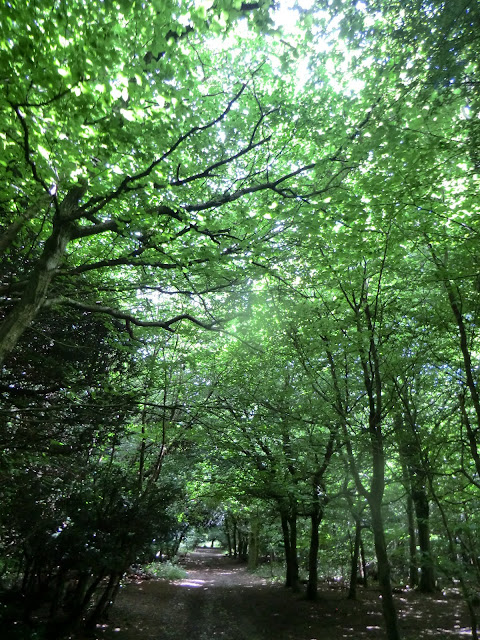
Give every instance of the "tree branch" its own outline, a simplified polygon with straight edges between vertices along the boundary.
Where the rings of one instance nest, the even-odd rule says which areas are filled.
[[[39,176],[36,165],[31,156],[30,140],[28,127],[25,121],[25,117],[20,110],[19,105],[11,103],[9,103],[14,111],[21,126],[23,134],[23,143],[24,157],[25,161],[30,168],[35,181],[40,184],[45,191],[49,194],[49,187],[43,179]]]
[[[192,260],[184,265],[179,263],[161,263],[154,260],[136,260],[134,256],[131,255],[126,257],[100,261],[84,265],[68,270],[61,271],[59,275],[69,275],[85,273],[86,272],[106,268],[118,266],[128,266],[137,267],[142,266],[147,267],[158,268],[164,270],[177,269],[186,266],[191,266],[195,264],[201,264],[209,261],[207,258]]]
[[[196,180],[208,177],[214,170],[224,165],[228,164],[241,157],[250,151],[264,144],[270,140],[272,136],[271,135],[255,143],[251,143],[246,147],[237,153],[224,159],[212,164],[203,171],[183,179],[170,182],[170,186],[180,186]]]
[[[19,107],[32,108],[39,108],[47,106],[69,94],[72,91],[73,87],[79,84],[78,82],[73,85],[58,94],[47,100],[43,102],[31,103],[27,101],[18,104]]]
[[[88,304],[66,297],[60,297],[49,300],[45,306],[54,306],[58,304],[67,305],[71,306],[86,312],[104,314],[116,319],[123,320],[127,323],[141,327],[151,327],[162,328],[174,334],[175,329],[171,326],[186,320],[206,330],[219,331],[220,321],[214,321],[210,323],[205,323],[188,313],[180,314],[166,321],[150,321],[142,320],[129,313],[110,307],[99,304],[95,305]]]
[[[199,132],[204,131],[214,126],[225,118],[235,103],[240,97],[247,87],[247,83],[243,83],[233,98],[228,103],[222,113],[212,120],[204,125],[192,127],[189,131],[178,138],[171,147],[158,158],[153,161],[148,167],[132,176],[126,176],[117,188],[105,196],[96,197],[91,199],[82,207],[83,216],[89,216],[93,215],[102,209],[110,202],[118,198],[123,192],[127,191],[130,184],[147,177],[151,174],[156,167],[168,157],[186,140]]]
[[[37,214],[39,209],[47,204],[51,198],[50,194],[43,193],[38,199],[21,214],[9,225],[2,228],[2,233],[0,237],[0,254],[4,253],[9,246],[13,243],[17,235],[26,222]]]
[[[225,204],[236,200],[245,195],[265,190],[271,190],[276,191],[279,184],[295,176],[315,168],[316,163],[312,163],[283,176],[275,181],[271,182],[266,182],[261,184],[243,188],[231,194],[224,193],[224,194],[206,202],[195,205],[187,205],[183,208],[189,212],[198,212],[213,208],[216,208]]]

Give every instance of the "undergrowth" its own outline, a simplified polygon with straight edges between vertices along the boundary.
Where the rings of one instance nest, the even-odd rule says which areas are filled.
[[[283,582],[285,578],[285,568],[283,564],[274,562],[276,563],[267,563],[259,565],[252,573],[257,576],[261,578],[267,579],[275,583]]]
[[[170,580],[176,580],[183,579],[187,576],[187,572],[179,566],[170,562],[153,562],[143,567],[146,574],[152,577]]]

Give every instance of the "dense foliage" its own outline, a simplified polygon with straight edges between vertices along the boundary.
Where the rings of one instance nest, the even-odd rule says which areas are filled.
[[[205,530],[254,568],[261,555],[285,559],[286,584],[296,590],[306,576],[308,597],[315,599],[319,577],[337,576],[349,582],[349,597],[357,597],[357,572],[364,583],[373,572],[379,580],[387,638],[400,639],[392,585],[407,585],[428,592],[455,584],[468,604],[474,639],[480,574],[478,537],[480,473],[479,317],[480,299],[479,189],[480,93],[480,11],[477,2],[300,1],[296,3],[226,0],[17,2],[9,0],[0,9],[0,128],[0,299],[0,444],[0,604],[5,626],[20,637],[62,636],[82,624],[97,624],[113,599],[130,564],[174,557],[184,540],[198,541]]]

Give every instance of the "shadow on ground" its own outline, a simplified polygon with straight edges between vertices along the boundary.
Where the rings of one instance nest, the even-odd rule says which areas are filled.
[[[178,581],[152,580],[132,582],[123,588],[110,614],[110,622],[97,630],[98,640],[288,640],[375,640],[384,638],[380,596],[375,589],[361,591],[357,602],[347,601],[345,590],[333,587],[321,589],[318,602],[309,602],[281,586],[273,585],[266,580],[248,573],[245,567],[223,556],[220,551],[207,549],[190,553],[186,561],[187,578]],[[455,596],[447,597],[441,594],[426,596],[411,591],[398,594],[396,598],[403,638],[407,640],[458,640],[470,637],[467,617],[460,599]]]

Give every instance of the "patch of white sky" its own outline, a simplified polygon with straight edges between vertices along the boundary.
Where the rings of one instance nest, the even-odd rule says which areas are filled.
[[[323,64],[329,78],[329,85],[337,92],[352,96],[361,92],[365,84],[361,79],[353,77],[350,70],[352,59],[359,53],[349,49],[340,37],[340,24],[344,16],[342,12],[338,12],[333,18],[328,11],[315,8],[315,0],[280,0],[275,9],[271,9],[271,17],[286,45],[297,52],[291,58],[289,71],[294,77],[297,93],[301,93],[308,81],[315,81],[315,72],[310,65],[312,55],[327,54],[334,48],[342,53],[343,61],[325,55]],[[252,37],[248,19],[240,20],[227,37],[221,36],[210,41],[210,47],[221,50],[226,48],[246,60],[244,56],[252,55],[252,65],[259,62],[254,51],[250,54],[241,43]],[[299,44],[302,34],[301,18],[310,14],[312,18],[310,27],[313,37],[308,50],[299,50]],[[356,10],[363,13],[366,27],[376,19],[366,14],[366,4],[360,0],[355,5]],[[281,75],[285,72],[280,59],[270,56],[269,65]],[[323,25],[328,25],[328,33],[323,32]],[[205,0],[197,0],[201,4],[205,4]]]
[[[272,13],[272,18],[276,27],[281,29],[283,33],[286,37],[298,35],[299,29],[300,11],[313,12],[314,0],[282,0],[277,7]],[[301,90],[310,78],[311,74],[309,67],[310,60],[308,55],[300,55],[296,63],[295,80],[297,91]],[[328,46],[326,41],[319,38],[317,46],[319,51],[328,51]],[[318,14],[323,12],[315,12]]]
[[[328,11],[314,9],[315,0],[280,0],[278,7],[271,13],[276,27],[280,28],[287,38],[299,36],[301,14],[306,15],[310,13],[313,19],[311,29],[314,37],[311,49],[313,54],[325,54],[332,50],[334,45],[343,54],[343,62],[339,63],[338,58],[334,61],[332,57],[325,56],[324,66],[329,78],[329,83],[335,91],[353,96],[364,88],[364,82],[360,79],[353,77],[349,71],[352,59],[358,52],[349,50],[340,38],[340,23],[344,16],[342,12],[338,12],[336,16],[332,18]],[[310,54],[301,51],[294,69],[297,92],[300,92],[308,81],[315,80],[314,73],[310,67]],[[366,4],[359,0],[355,5],[356,11],[366,13]],[[328,35],[322,32],[322,27],[318,25],[328,24]],[[338,81],[339,71],[343,82]],[[367,27],[370,19],[365,16]]]
[[[308,82],[315,82],[315,67],[310,63],[313,55],[327,54],[335,48],[342,53],[343,62],[325,55],[323,62],[330,86],[337,92],[352,96],[360,93],[364,87],[363,80],[353,77],[350,71],[352,59],[358,52],[350,51],[340,38],[340,25],[343,15],[340,11],[334,18],[327,11],[315,9],[315,0],[281,0],[270,13],[275,27],[279,31],[286,46],[296,50],[296,55],[292,54],[288,71],[293,75],[297,94],[300,94]],[[251,56],[251,65],[258,64],[258,54],[248,51],[241,43],[252,37],[248,20],[239,20],[236,26],[226,38],[222,36],[210,42],[210,46],[217,47],[221,50],[226,48],[241,57]],[[301,50],[299,43],[302,35],[301,17],[312,16],[311,27],[313,37],[308,50]],[[283,61],[279,58],[271,55],[268,61],[273,70],[280,75],[284,73]],[[366,5],[360,0],[356,4],[356,9],[361,12],[366,12]],[[328,34],[324,33],[322,25],[328,25]],[[219,131],[220,140],[225,137],[224,131]],[[369,21],[366,15],[367,27]]]

